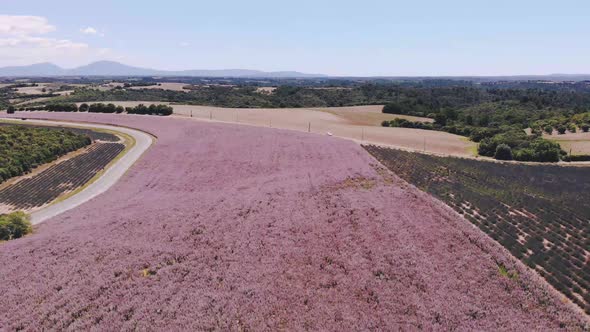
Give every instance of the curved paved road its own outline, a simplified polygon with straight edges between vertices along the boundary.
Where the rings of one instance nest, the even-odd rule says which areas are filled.
[[[53,204],[31,213],[31,220],[32,224],[38,224],[46,220],[78,206],[103,193],[118,181],[125,173],[141,156],[151,145],[154,140],[152,136],[144,132],[128,128],[86,123],[79,123],[39,120],[26,120],[26,124],[35,123],[49,125],[68,125],[93,129],[105,129],[129,135],[135,139],[135,145],[130,149],[118,160],[105,171],[101,177],[78,193],[60,202]]]

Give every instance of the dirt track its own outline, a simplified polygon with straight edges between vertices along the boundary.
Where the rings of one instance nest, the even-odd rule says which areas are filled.
[[[33,114],[38,116],[132,126],[158,135],[158,141],[113,188],[88,202],[40,225],[32,236],[2,244],[0,252],[0,308],[0,329],[39,329],[108,330],[134,329],[203,330],[397,330],[401,329],[520,330],[574,329],[577,316],[555,297],[547,296],[542,286],[488,238],[436,200],[386,172],[359,146],[347,140],[278,130],[159,117],[97,114]],[[518,281],[499,274],[498,261],[520,272]]]

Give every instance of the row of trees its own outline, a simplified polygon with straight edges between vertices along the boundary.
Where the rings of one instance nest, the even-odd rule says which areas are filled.
[[[509,145],[510,141],[503,141],[495,139],[485,139],[480,142],[478,149],[480,155],[493,157],[498,160],[511,160],[524,161],[547,162],[557,162],[567,156],[558,143],[539,138],[530,140],[526,140],[518,143],[513,143],[513,146]]]
[[[99,103],[90,104],[84,103],[78,107],[75,103],[56,103],[43,106],[34,106],[22,107],[17,109],[13,106],[10,106],[7,111],[10,115],[17,110],[22,111],[39,111],[62,112],[78,112],[101,113],[120,113],[127,112],[128,114],[157,115],[167,116],[173,114],[173,107],[162,104],[152,104],[148,106],[141,104],[134,107],[126,107],[120,106],[110,103],[107,104]]]
[[[380,124],[384,127],[394,127],[411,128],[428,130],[432,130],[434,129],[434,125],[432,123],[415,121],[415,122],[400,118],[396,118],[393,120],[388,121],[386,120],[384,121]]]
[[[127,107],[126,110],[128,114],[153,115],[163,115],[165,116],[173,114],[173,107],[162,104],[156,105],[157,104],[152,104],[148,106],[141,104],[137,105],[139,106],[133,107]]]
[[[81,103],[79,110],[80,112],[99,113],[123,113],[125,109],[121,106],[115,106],[117,105],[111,103],[107,104],[98,103],[89,105],[85,103],[83,103],[82,105]]]
[[[517,127],[504,127],[497,133],[492,136],[484,137],[479,141],[478,152],[481,155],[491,157],[501,160],[510,160],[544,162],[557,162],[567,154],[563,151],[558,143],[543,139],[539,133],[534,131],[532,135],[527,135],[523,130]]]
[[[17,126],[4,126],[0,128],[0,183],[12,177],[21,175],[27,173],[39,165],[50,162],[65,154],[90,144],[91,140],[88,136],[78,134],[65,130],[52,130],[44,128]]]
[[[549,126],[544,127],[544,131],[548,134],[552,134],[553,130],[557,130],[558,134],[565,134],[567,130],[568,131],[572,133],[576,133],[578,129],[578,128],[575,124],[571,123],[567,125],[561,125],[556,128]],[[590,124],[582,124],[579,129],[583,132],[589,132],[590,128]]]

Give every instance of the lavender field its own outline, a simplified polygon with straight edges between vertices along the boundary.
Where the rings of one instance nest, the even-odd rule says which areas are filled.
[[[26,116],[123,125],[153,133],[158,140],[115,186],[103,195],[40,225],[31,236],[0,244],[0,330],[89,330],[400,330],[528,330],[583,329],[588,318],[568,305],[499,245],[445,205],[393,175],[355,143],[331,137],[271,129],[193,121],[184,119],[126,115],[38,113]]]

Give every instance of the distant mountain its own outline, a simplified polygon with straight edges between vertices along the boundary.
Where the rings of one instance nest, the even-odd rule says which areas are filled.
[[[130,66],[116,62],[108,61],[99,61],[83,66],[67,70],[65,70],[65,74],[69,76],[145,76],[162,75],[160,71],[149,69]]]
[[[0,68],[0,76],[58,76],[64,74],[64,69],[50,63],[40,63],[27,66],[20,66],[6,67]]]
[[[0,68],[0,77],[41,77],[64,76],[183,76],[206,77],[247,77],[270,78],[294,78],[323,77],[326,75],[316,74],[309,74],[292,71],[269,72],[254,70],[237,69],[215,70],[194,70],[172,71],[150,69],[131,66],[112,61],[99,61],[83,66],[71,69],[65,69],[50,63],[43,63],[26,66],[22,66],[6,67]]]

